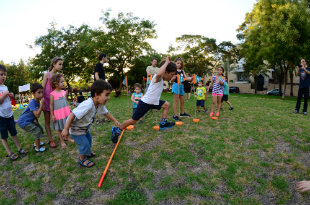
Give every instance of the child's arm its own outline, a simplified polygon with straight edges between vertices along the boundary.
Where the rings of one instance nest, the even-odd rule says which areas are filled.
[[[225,82],[225,81],[226,80],[221,77],[222,78],[219,83],[221,83],[219,84],[223,86]]]
[[[69,137],[69,129],[75,117],[76,116],[72,113],[71,113],[67,120],[67,121],[63,130],[61,133],[61,134],[64,138]]]
[[[40,106],[38,110],[33,111],[34,116],[38,119],[39,118],[41,113],[43,109],[44,103],[44,98],[42,98],[40,104]]]
[[[170,56],[167,56],[165,63],[161,66],[157,72],[156,77],[154,81],[154,83],[160,82],[161,81],[164,74],[165,74],[167,65],[170,63]]]
[[[111,113],[107,113],[106,116],[107,118],[114,122],[116,127],[120,127],[121,125],[115,118]]]
[[[210,88],[212,87],[214,83],[213,78],[212,78],[211,82],[207,90],[207,94],[208,93]]]
[[[42,86],[43,86],[43,90],[45,90],[46,85],[48,76],[48,73],[45,73],[43,77]]]
[[[55,123],[56,122],[55,117],[53,112],[54,110],[53,111],[54,105],[54,99],[53,95],[50,95],[50,113],[52,121],[53,122]]]
[[[9,93],[9,91],[7,90],[5,91],[4,91],[0,97],[0,104],[2,104],[4,100],[7,96]]]

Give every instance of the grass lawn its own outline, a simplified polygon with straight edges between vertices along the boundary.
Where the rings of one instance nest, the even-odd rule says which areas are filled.
[[[202,113],[196,114],[201,121],[197,124],[193,123],[191,118],[183,119],[184,125],[161,131],[156,131],[151,128],[159,121],[161,114],[154,111],[147,114],[142,125],[137,124],[133,130],[125,132],[101,189],[97,189],[97,185],[115,145],[110,140],[110,132],[114,123],[106,122],[101,125],[93,125],[91,131],[93,138],[93,150],[97,155],[93,160],[96,164],[92,169],[82,168],[77,164],[78,148],[76,144],[70,144],[67,149],[49,149],[44,153],[36,154],[32,147],[34,138],[18,127],[18,136],[23,147],[29,151],[28,155],[13,162],[9,161],[3,146],[0,146],[0,204],[143,204],[310,204],[310,193],[301,194],[296,191],[296,182],[305,179],[310,180],[310,116],[292,114],[295,106],[296,100],[287,100],[283,101],[272,97],[241,95],[230,95],[230,100],[234,106],[235,110],[229,111],[226,103],[219,119],[215,121],[209,118],[208,114]],[[121,122],[131,117],[132,111],[132,105],[128,97],[123,96],[116,99],[113,96],[107,105],[108,110]],[[193,98],[185,104],[185,112],[194,115],[195,101]],[[172,104],[172,94],[163,94],[162,99],[168,100]],[[16,153],[16,148],[9,137],[9,145]],[[212,97],[208,96],[207,107],[209,111]],[[18,110],[13,113],[16,119],[22,112]],[[43,114],[39,120],[43,126]],[[170,109],[170,121],[172,114],[172,109]]]

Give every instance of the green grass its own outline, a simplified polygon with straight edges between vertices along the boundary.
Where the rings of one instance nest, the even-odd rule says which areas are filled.
[[[101,125],[94,124],[91,129],[93,140],[93,150],[97,155],[93,160],[96,165],[91,169],[82,168],[77,164],[78,148],[76,144],[70,144],[67,149],[49,149],[44,153],[38,154],[31,148],[35,138],[18,128],[18,136],[23,148],[29,150],[28,155],[23,157],[14,162],[8,161],[4,147],[0,148],[0,187],[0,204],[88,204],[233,204],[310,204],[309,194],[301,194],[297,192],[295,186],[299,180],[310,179],[310,160],[309,156],[310,146],[310,116],[292,114],[297,99],[291,98],[283,101],[278,97],[232,94],[230,100],[236,109],[229,111],[226,103],[219,119],[215,121],[209,118],[208,114],[200,113],[195,116],[195,102],[193,98],[185,104],[185,111],[201,120],[197,125],[192,122],[192,118],[183,119],[184,125],[162,131],[156,131],[151,128],[157,124],[161,117],[161,112],[149,112],[144,119],[144,124],[136,124],[134,130],[125,132],[100,190],[97,185],[115,145],[110,142],[110,131],[114,123],[106,122]],[[106,108],[121,122],[131,117],[132,111],[132,104],[126,95],[119,98],[111,97]],[[172,106],[172,95],[164,92],[162,99],[168,100]],[[211,96],[208,95],[206,104],[209,111],[211,106]],[[8,143],[15,153],[16,148],[10,137]],[[18,110],[13,113],[16,119],[21,114],[22,110]],[[43,114],[39,120],[43,126]],[[172,111],[170,108],[169,118],[171,121]],[[53,137],[58,136],[53,131]]]

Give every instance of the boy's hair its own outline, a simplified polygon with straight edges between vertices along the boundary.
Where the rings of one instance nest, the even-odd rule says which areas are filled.
[[[59,74],[55,74],[53,77],[52,75],[51,82],[52,88],[56,88],[56,85],[59,83],[61,78],[64,77],[63,75],[58,73]]]
[[[134,89],[138,88],[142,89],[142,85],[138,83],[135,83],[134,85]]]
[[[179,57],[177,58],[176,58],[174,62],[176,63],[177,61],[181,61],[181,69],[185,68],[184,67],[184,63],[183,60]]]
[[[98,59],[99,57],[99,61],[101,61],[104,56],[105,59],[106,55],[105,53],[101,53],[101,55],[100,53]]]
[[[0,64],[0,71],[7,72],[7,69],[5,65]]]
[[[50,66],[49,71],[51,71],[56,63],[59,61],[64,61],[64,59],[60,57],[54,57],[51,61],[51,62]]]
[[[112,86],[107,82],[103,80],[99,80],[95,81],[92,85],[90,91],[91,89],[91,97],[95,97],[95,94],[100,95],[104,90],[108,90],[112,91]]]
[[[176,72],[177,70],[176,64],[172,62],[171,62],[167,65],[166,70],[166,72],[171,73],[172,72]],[[161,62],[159,66],[160,67],[165,64],[166,61],[165,60]]]
[[[39,83],[33,83],[30,87],[30,91],[33,93],[35,93],[37,90],[42,89],[43,89],[43,86]]]

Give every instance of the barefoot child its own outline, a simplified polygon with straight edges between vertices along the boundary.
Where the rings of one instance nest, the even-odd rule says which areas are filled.
[[[170,61],[170,57],[167,57],[166,61],[164,61],[160,64],[160,68],[154,76],[146,93],[142,98],[138,105],[137,109],[133,115],[131,119],[125,121],[118,127],[112,127],[111,139],[113,143],[116,143],[120,134],[127,126],[135,124],[138,120],[142,117],[151,109],[155,109],[160,110],[162,107],[163,109],[162,119],[160,123],[160,129],[164,129],[172,127],[176,124],[175,123],[171,123],[167,121],[167,117],[170,104],[166,101],[160,100],[161,94],[163,90],[164,86],[164,80],[169,81],[175,75],[176,69],[176,65]]]
[[[49,72],[45,73],[43,79],[42,84],[44,91],[44,103],[45,101],[44,109],[45,127],[47,135],[49,139],[49,144],[51,148],[56,148],[57,146],[54,141],[51,133],[50,124],[50,94],[53,90],[50,81],[53,76],[62,70],[63,60],[62,58],[56,57],[52,59],[51,64],[49,70]]]
[[[53,124],[53,128],[56,130],[59,137],[61,146],[62,148],[66,147],[66,145],[65,141],[74,142],[70,137],[68,138],[62,138],[61,133],[64,128],[66,121],[68,117],[71,113],[71,111],[66,99],[66,91],[62,90],[64,89],[64,76],[61,74],[55,74],[51,79],[51,84],[53,89],[55,89],[54,91],[50,93],[50,111],[51,117]]]
[[[43,148],[44,143],[41,143],[40,140],[43,136],[43,129],[40,125],[38,121],[44,106],[43,90],[43,86],[39,83],[35,83],[31,85],[30,89],[34,97],[29,103],[27,107],[24,111],[20,116],[18,120],[19,126],[28,133],[32,134],[34,136],[35,140],[35,151],[38,152],[43,152],[46,150],[44,146]]]
[[[209,87],[210,89],[213,85],[212,94],[212,106],[210,114],[210,117],[214,116],[213,115],[214,108],[217,102],[217,109],[216,116],[218,117],[220,113],[221,100],[223,95],[223,89],[225,81],[225,80],[223,77],[224,69],[223,67],[219,67],[217,71],[217,75],[213,75],[212,77],[211,84],[210,84],[208,89],[207,92],[209,92]]]
[[[14,118],[11,104],[10,97],[14,97],[12,93],[9,93],[8,88],[4,84],[6,80],[7,72],[7,68],[3,65],[0,64],[0,129],[1,139],[2,143],[8,154],[7,157],[8,157],[13,161],[17,159],[18,157],[15,153],[11,152],[7,140],[9,131],[15,144],[18,150],[19,155],[20,154],[26,154],[27,152],[28,151],[22,149],[20,145],[19,141],[17,137],[17,133]]]
[[[138,83],[137,82],[134,86],[134,92],[131,97],[131,101],[133,102],[133,114],[134,114],[137,108],[139,102],[143,96],[142,91],[141,93],[142,89],[142,85]],[[139,122],[141,124],[143,119],[141,118]]]
[[[223,96],[221,102],[221,108],[222,110],[222,106],[224,101],[228,104],[229,108],[229,110],[233,110],[234,108],[230,102],[228,101],[229,89],[227,81],[227,77],[225,75],[224,77],[225,81],[223,91]]]
[[[200,106],[204,109],[204,113],[208,112],[207,111],[205,107],[205,102],[207,97],[206,92],[206,91],[205,87],[202,86],[202,82],[200,82],[202,81],[198,82],[198,88],[196,90],[195,95],[197,96],[196,99],[197,97],[196,106],[197,112],[200,112],[199,108]]]
[[[68,118],[64,128],[61,135],[65,138],[69,136],[69,133],[78,145],[79,149],[79,164],[83,167],[91,167],[95,164],[87,158],[95,156],[95,153],[91,152],[92,142],[92,137],[90,133],[89,129],[95,118],[97,112],[101,115],[106,115],[106,117],[115,123],[115,126],[119,126],[120,124],[106,108],[105,106],[106,102],[110,99],[110,94],[112,90],[111,86],[108,82],[101,80],[96,80],[91,87],[91,97],[84,101],[76,108],[72,112]]]

